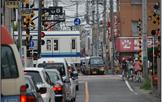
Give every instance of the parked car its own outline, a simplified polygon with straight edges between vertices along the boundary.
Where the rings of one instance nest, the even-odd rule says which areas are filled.
[[[17,47],[14,42],[11,36],[11,35],[5,26],[1,25],[0,27],[1,45],[1,102],[13,102],[14,99],[14,102],[22,102],[26,101],[26,88],[25,81],[23,73],[24,68],[22,64],[22,62],[20,58],[19,51],[18,53]]]
[[[40,95],[46,93],[47,89],[48,88],[42,87],[38,89],[34,82],[33,81],[31,76],[27,75],[23,76],[25,77],[25,81],[27,88],[27,94],[25,95],[29,96],[27,98],[27,102],[44,102],[42,96]]]
[[[45,70],[48,74],[50,78],[51,81],[55,84],[53,88],[53,91],[55,91],[55,101],[58,102],[64,102],[65,100],[65,91],[64,87],[65,89],[64,84],[60,75],[59,71],[56,69],[45,69]]]
[[[46,69],[57,69],[59,71],[63,81],[65,88],[66,96],[65,94],[66,100],[66,101],[70,101],[73,100],[72,97],[70,87],[71,89],[70,76],[68,70],[68,66],[67,62],[64,58],[60,58],[46,57],[48,58],[43,57],[43,58],[38,59],[36,66],[38,67],[42,67]]]
[[[55,93],[52,89],[54,84],[52,83],[48,75],[44,69],[44,68],[26,67],[24,71],[26,75],[28,75],[32,76],[32,77],[35,82],[37,87],[38,87],[38,89],[42,87],[46,87],[47,88],[47,92],[43,94],[41,94],[42,98],[43,98],[44,102],[55,102]]]

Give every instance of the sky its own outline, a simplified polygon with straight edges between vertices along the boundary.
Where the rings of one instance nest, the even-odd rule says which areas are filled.
[[[80,20],[81,18],[81,23],[84,24],[85,24],[85,20],[84,17],[86,13],[86,1],[88,0],[59,0],[59,4],[57,5],[62,6],[63,6],[64,9],[66,14],[66,24],[69,25],[74,25],[73,22],[76,17],[76,2],[74,1],[79,1],[78,9],[78,13]],[[100,19],[102,19],[103,5],[99,5],[99,9]],[[92,9],[93,9],[91,4],[89,4],[89,15],[90,19],[92,19],[91,16]],[[109,4],[109,0],[107,0],[107,10],[108,12]],[[114,0],[114,2],[117,1],[115,0]],[[99,0],[101,1],[103,0]],[[115,7],[115,3],[114,4]]]

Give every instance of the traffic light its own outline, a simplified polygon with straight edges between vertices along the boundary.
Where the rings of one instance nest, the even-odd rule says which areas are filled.
[[[46,37],[45,36],[45,33],[43,32],[41,32],[41,45],[44,45],[45,43],[45,42],[42,38]]]
[[[159,26],[160,22],[160,3],[158,2],[157,1],[153,7],[153,24],[158,24]]]
[[[139,50],[138,55],[138,60],[142,66],[142,50]]]
[[[153,36],[156,34],[156,30],[152,30],[151,33]]]
[[[24,6],[25,8],[29,8],[29,0],[24,0]]]

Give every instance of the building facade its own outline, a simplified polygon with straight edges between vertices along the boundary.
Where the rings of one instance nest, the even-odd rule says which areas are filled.
[[[120,37],[116,37],[115,41],[116,43],[116,51],[119,52],[120,56],[131,56],[135,57],[137,56],[138,48],[138,39],[139,35],[137,27],[139,19],[143,20],[142,19],[142,0],[119,0],[117,1],[118,7],[118,13],[120,23],[120,27],[119,34],[120,32]],[[155,15],[154,17],[154,5],[158,2],[160,2],[160,0],[147,0],[147,36],[148,36],[152,36],[151,33],[152,30],[157,30],[160,24],[159,25],[160,19],[159,21]],[[151,41],[150,37],[148,39],[148,43],[151,44],[152,44],[152,39]],[[121,45],[120,47],[119,45],[119,41]],[[130,50],[130,49],[134,49],[135,50]]]

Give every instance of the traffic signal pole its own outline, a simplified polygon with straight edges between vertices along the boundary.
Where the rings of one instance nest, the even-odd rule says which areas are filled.
[[[38,11],[39,9],[38,16],[38,41],[37,45],[38,43],[38,48],[37,53],[38,51],[38,56],[36,57],[40,58],[41,50],[41,34],[42,24],[41,23],[42,19],[41,21],[42,9],[42,0],[39,2],[39,7]]]
[[[18,16],[19,14],[18,19],[18,49],[21,56],[22,54],[22,48],[21,50],[22,44],[22,30],[21,21],[22,17],[21,14],[22,4],[22,0],[20,0],[18,6]]]

